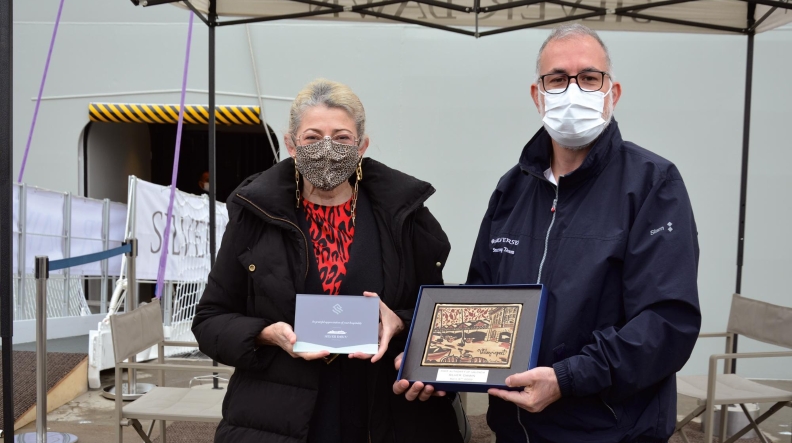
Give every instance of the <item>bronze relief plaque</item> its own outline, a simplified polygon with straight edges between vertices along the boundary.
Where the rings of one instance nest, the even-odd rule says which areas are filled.
[[[510,368],[513,354],[514,340],[517,334],[523,304],[436,304],[422,361],[422,366],[467,367],[487,367]]]

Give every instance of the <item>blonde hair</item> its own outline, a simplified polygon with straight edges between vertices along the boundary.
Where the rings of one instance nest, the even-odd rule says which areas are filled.
[[[355,121],[357,136],[361,141],[365,136],[365,111],[359,97],[347,86],[337,82],[320,78],[313,81],[304,87],[297,95],[291,106],[288,131],[293,137],[297,136],[296,132],[300,125],[303,115],[307,109],[317,106],[325,106],[329,108],[337,108],[345,110]]]

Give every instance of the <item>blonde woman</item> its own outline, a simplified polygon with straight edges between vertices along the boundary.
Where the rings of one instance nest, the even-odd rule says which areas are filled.
[[[404,443],[462,442],[450,399],[437,397],[427,402],[409,402],[391,392],[396,375],[392,361],[403,348],[420,284],[442,284],[442,268],[451,249],[446,234],[423,203],[435,192],[431,185],[363,156],[370,142],[365,132],[365,113],[359,98],[345,85],[321,79],[307,85],[292,103],[288,133],[283,137],[290,157],[241,184],[228,200],[229,223],[192,326],[203,353],[237,369],[229,384],[223,408],[223,420],[216,431],[215,442]],[[380,346],[377,355],[356,354],[335,357],[322,353],[295,353],[292,348],[296,338],[293,328],[296,293],[380,296]]]

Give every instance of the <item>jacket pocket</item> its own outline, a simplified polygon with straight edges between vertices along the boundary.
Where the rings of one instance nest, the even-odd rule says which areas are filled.
[[[604,402],[599,396],[588,396],[586,397],[579,397],[563,398],[556,403],[548,407],[547,411],[552,413],[552,419],[557,425],[567,429],[584,431],[603,430],[617,427],[621,414],[621,408],[617,407],[612,407]]]
[[[248,274],[247,306],[248,310],[247,315],[266,319],[270,322],[285,321],[293,324],[294,316],[295,294],[294,284],[291,278],[291,273],[287,270],[278,269],[271,266],[273,261],[277,261],[279,257],[267,256],[255,252],[247,248],[237,257],[240,264]]]

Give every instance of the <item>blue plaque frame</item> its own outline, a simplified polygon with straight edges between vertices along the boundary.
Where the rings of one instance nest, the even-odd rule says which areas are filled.
[[[547,304],[546,288],[540,284],[521,284],[519,285],[462,285],[458,286],[442,285],[425,285],[420,288],[412,321],[408,335],[401,366],[398,372],[397,380],[403,379],[406,374],[411,385],[417,381],[433,386],[436,390],[460,392],[486,392],[491,388],[510,390],[520,390],[523,388],[508,388],[503,381],[497,382],[507,376],[537,367]],[[415,358],[416,351],[410,352],[412,346],[419,346],[422,350],[429,332],[428,328],[417,326],[421,330],[416,330],[416,325],[421,324],[426,325],[426,320],[419,322],[419,317],[426,316],[426,312],[433,312],[435,304],[457,303],[462,304],[513,303],[519,295],[514,291],[521,291],[535,298],[538,290],[538,303],[533,310],[523,307],[519,328],[532,327],[532,334],[530,351],[525,369],[520,369],[524,366],[515,367],[516,362],[509,368],[500,368],[492,371],[499,373],[492,382],[482,383],[437,381],[425,376],[427,371],[444,368],[440,366],[421,366],[421,358]],[[491,294],[493,290],[507,292],[509,299],[495,300],[489,297],[471,301],[470,297],[483,290]],[[431,299],[428,303],[429,297],[424,295],[425,290],[431,290],[442,287],[443,292],[456,292],[466,300],[459,300],[448,294],[442,295],[443,300]],[[424,377],[409,377],[415,372],[424,372]],[[512,350],[516,354],[520,348],[516,347]],[[525,355],[520,359],[525,363]],[[448,368],[458,369],[455,365]],[[427,368],[432,369],[420,369],[416,367]],[[480,368],[490,370],[494,368]],[[416,337],[416,343],[412,342]]]

